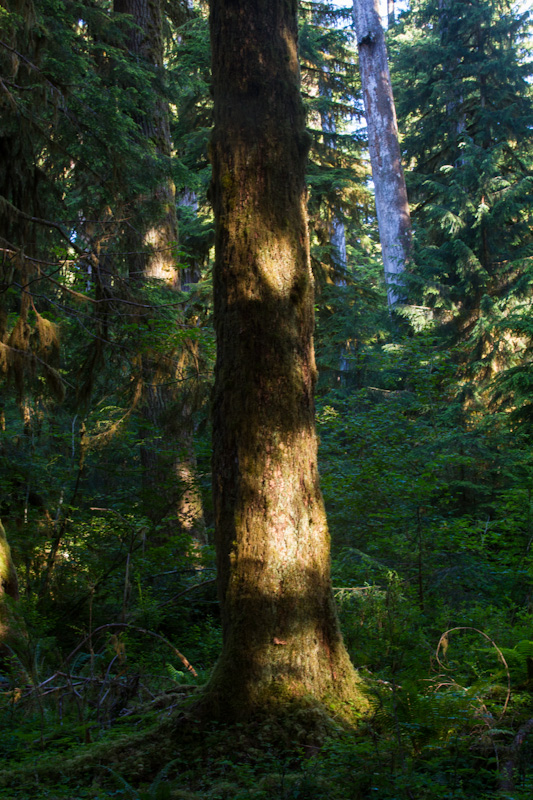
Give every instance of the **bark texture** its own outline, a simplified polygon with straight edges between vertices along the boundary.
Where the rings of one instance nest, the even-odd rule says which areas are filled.
[[[15,615],[13,609],[10,604],[5,602],[5,596],[15,602],[19,600],[19,592],[17,576],[5,530],[0,521],[0,657],[4,655],[4,644],[11,641],[16,635],[18,626],[15,619]]]
[[[316,700],[360,702],[357,678],[341,638],[330,583],[329,539],[317,468],[313,394],[316,375],[313,347],[313,290],[307,226],[305,169],[308,141],[299,90],[296,0],[210,0],[215,126],[212,142],[213,195],[216,223],[216,253],[214,280],[217,356],[213,405],[213,477],[219,592],[223,623],[223,651],[205,694],[224,719],[238,719],[273,706],[312,696]]]
[[[402,275],[410,258],[411,248],[411,228],[409,208],[398,137],[398,130],[384,35],[379,14],[379,0],[354,0],[354,24],[356,32],[366,120],[378,223],[389,305],[393,305],[403,300]]]

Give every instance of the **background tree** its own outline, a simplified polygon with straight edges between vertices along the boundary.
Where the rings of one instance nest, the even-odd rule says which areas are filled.
[[[512,365],[515,353],[520,353],[520,339],[508,334],[506,321],[529,308],[529,258],[531,251],[531,93],[528,80],[531,70],[526,41],[530,13],[514,11],[507,3],[491,3],[481,0],[458,4],[448,1],[414,3],[402,22],[393,46],[398,107],[405,131],[406,157],[412,166],[409,176],[417,234],[420,287],[419,298],[449,322],[453,342],[462,342],[461,357],[471,375],[488,379],[505,364]]]
[[[126,227],[123,242],[126,249],[131,292],[140,300],[151,300],[142,293],[144,287],[160,285],[165,302],[175,306],[177,297],[164,290],[179,291],[181,281],[177,252],[178,238],[175,192],[171,163],[172,147],[168,101],[165,91],[163,24],[162,8],[159,2],[133,2],[115,0],[114,13],[126,15],[125,43],[129,53],[144,70],[140,75],[139,94],[145,103],[138,108],[135,122],[145,143],[144,166],[150,182],[126,205]],[[197,482],[193,434],[193,413],[197,406],[194,376],[189,368],[191,360],[198,360],[194,341],[182,338],[179,351],[159,353],[147,341],[153,334],[153,323],[146,316],[138,318],[140,326],[147,329],[146,342],[140,353],[143,393],[142,405],[144,418],[142,456],[146,513],[156,524],[169,517],[175,521],[166,523],[167,528],[177,525],[198,543],[205,544],[205,524],[200,493]],[[150,75],[153,92],[143,95],[146,74]],[[177,312],[173,324],[180,326]]]
[[[410,258],[411,246],[411,229],[409,207],[401,159],[395,108],[390,77],[385,40],[380,18],[378,0],[354,0],[354,26],[356,31],[370,155],[375,193],[376,208],[389,305],[393,305],[402,299],[402,275]]]

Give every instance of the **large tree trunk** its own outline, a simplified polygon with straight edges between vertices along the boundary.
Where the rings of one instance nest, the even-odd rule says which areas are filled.
[[[193,437],[194,392],[184,388],[190,379],[185,349],[177,359],[152,351],[141,355],[143,382],[143,414],[146,424],[141,456],[146,514],[157,524],[168,516],[169,522],[162,525],[169,535],[172,529],[172,518],[177,518],[179,529],[190,534],[196,544],[205,544],[206,537],[201,495],[196,477],[197,471]],[[174,290],[180,289],[180,273],[177,263],[177,245],[178,233],[175,200],[175,189],[171,174],[170,160],[172,148],[168,104],[164,97],[156,95],[151,107],[137,121],[147,144],[147,174],[156,177],[149,196],[142,194],[134,199],[126,238],[131,286],[143,287],[148,282],[159,281]],[[127,48],[146,68],[161,73],[163,69],[163,45],[161,0],[114,0],[114,11],[132,16],[135,27],[129,27],[126,39]]]
[[[393,305],[403,300],[402,275],[409,260],[411,251],[411,226],[406,186],[402,167],[395,108],[384,37],[379,12],[378,0],[354,0],[354,23],[356,32],[371,164],[375,193],[376,208],[389,305]]]
[[[206,703],[225,719],[237,719],[267,708],[312,696],[315,700],[352,701],[360,700],[357,679],[340,635],[330,582],[329,539],[317,468],[313,394],[316,375],[313,347],[313,290],[307,226],[305,168],[309,143],[299,91],[296,0],[210,0],[215,128],[212,141],[213,195],[216,224],[216,254],[214,280],[217,356],[213,405],[213,477],[219,593],[223,624],[223,652],[207,688]]]

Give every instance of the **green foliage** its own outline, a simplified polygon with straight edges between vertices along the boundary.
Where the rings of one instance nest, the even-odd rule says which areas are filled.
[[[177,483],[172,471],[147,488],[141,450],[148,439],[168,464],[176,453],[168,435],[183,403],[192,408],[188,433],[194,439],[207,524],[212,525],[208,399],[215,353],[210,272],[214,234],[209,200],[210,66],[206,9],[166,8],[164,72],[141,63],[123,47],[133,23],[117,17],[106,2],[47,1],[6,3],[0,11],[3,93],[0,102],[0,370],[0,512],[17,570],[21,599],[2,601],[17,609],[20,628],[0,655],[0,754],[13,769],[18,763],[24,783],[0,790],[4,800],[88,798],[280,800],[412,799],[530,797],[533,783],[531,732],[512,750],[531,715],[533,556],[531,433],[531,239],[532,133],[528,14],[499,1],[414,0],[388,35],[416,235],[416,263],[410,276],[411,304],[390,317],[386,305],[362,127],[355,49],[345,11],[321,3],[301,3],[300,57],[312,144],[308,171],[312,262],[317,282],[320,466],[333,543],[333,582],[346,643],[367,684],[372,710],[359,728],[317,744],[306,741],[305,720],[295,718],[282,730],[274,723],[165,732],[156,766],[142,767],[144,742],[130,774],[113,751],[114,742],[188,710],[186,701],[216,662],[221,641],[212,550],[196,548],[172,512],[150,515]],[[177,190],[183,293],[148,282],[140,290],[131,281],[125,236],[139,197],[147,198],[170,168]],[[147,420],[140,412],[144,364],[186,387],[161,420]],[[170,103],[173,156],[157,158],[142,125],[162,99]],[[112,769],[81,778],[65,755],[88,756],[101,744]],[[348,263],[340,266],[332,242],[333,224],[344,225]],[[513,756],[515,789],[503,793],[502,765]],[[147,200],[140,214],[151,220],[158,210]],[[175,650],[186,657],[199,676],[189,671]]]
[[[522,343],[511,331],[506,318],[529,313],[530,292],[529,258],[531,254],[531,93],[528,81],[532,66],[529,50],[530,13],[514,10],[508,3],[473,0],[466,2],[414,1],[391,36],[396,98],[407,163],[411,166],[407,174],[416,236],[416,267],[413,277],[413,297],[435,310],[435,317],[447,326],[450,339],[456,344],[456,359],[467,367],[466,374],[477,383],[514,364],[521,355]]]

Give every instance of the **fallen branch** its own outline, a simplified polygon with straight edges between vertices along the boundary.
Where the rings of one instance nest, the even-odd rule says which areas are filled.
[[[172,603],[180,597],[192,591],[210,584],[216,583],[217,578],[213,578],[203,582],[192,585],[181,591],[168,600],[161,603],[158,607],[160,608]]]

